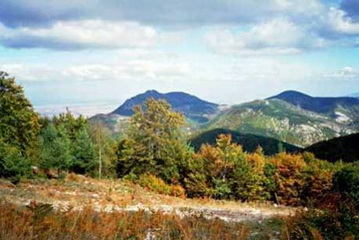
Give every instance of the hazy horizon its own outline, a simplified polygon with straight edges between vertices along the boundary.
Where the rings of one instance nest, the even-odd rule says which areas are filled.
[[[93,116],[97,114],[106,114],[110,113],[116,109],[125,102],[128,98],[124,99],[119,102],[116,100],[106,102],[93,100],[94,101],[77,102],[67,101],[49,104],[48,103],[40,104],[42,103],[34,104],[34,109],[44,116],[51,116],[59,114],[70,110],[73,114],[78,115],[84,115],[88,117]],[[313,95],[313,97],[353,97],[354,94],[357,98],[359,95],[358,93],[353,93],[351,94],[334,96],[330,95],[325,96]],[[232,103],[218,102],[211,102],[222,105],[231,105],[240,104],[246,102],[246,101]],[[247,101],[251,101],[262,99],[273,96],[275,95],[270,95],[272,96],[268,96],[261,98],[256,98]],[[129,97],[130,98],[142,93],[142,92]],[[201,99],[207,101],[209,99]],[[163,93],[169,93],[167,92],[160,92]],[[154,89],[148,89],[151,90],[156,90]]]

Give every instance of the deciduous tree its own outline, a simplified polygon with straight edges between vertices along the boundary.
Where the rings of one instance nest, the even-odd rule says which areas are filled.
[[[139,106],[134,108],[135,113],[130,120],[130,126],[126,134],[125,141],[120,145],[119,154],[119,168],[125,168],[133,166],[133,168],[126,170],[121,170],[118,172],[131,172],[139,176],[143,173],[148,172],[163,179],[168,182],[176,182],[180,178],[179,173],[179,166],[182,158],[186,156],[187,146],[186,142],[183,136],[183,128],[185,125],[185,119],[183,115],[172,111],[171,106],[164,100],[160,100],[148,99],[145,103],[143,108]]]

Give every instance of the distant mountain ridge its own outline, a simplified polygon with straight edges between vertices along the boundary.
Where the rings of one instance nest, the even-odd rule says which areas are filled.
[[[273,138],[298,146],[305,147],[311,145],[316,142],[356,132],[355,129],[343,123],[339,122],[328,116],[303,109],[280,99],[272,98],[266,100],[258,100],[233,106],[227,110],[220,113],[214,118],[202,126],[203,130],[208,130],[218,128],[224,128],[229,129],[246,134],[251,134]]]
[[[345,122],[349,123],[351,122],[355,125],[357,120],[359,119],[359,98],[351,97],[313,97],[302,93],[297,91],[286,91],[279,94],[280,95],[273,96],[267,99],[278,99],[284,101],[301,108],[302,109],[326,115],[335,119],[339,122]]]
[[[359,98],[359,92],[358,92],[356,93],[355,93],[348,95],[348,97],[352,97]]]
[[[218,128],[220,129],[215,129],[204,132],[193,138],[189,141],[196,151],[198,151],[202,144],[206,144],[215,145],[218,135],[223,134],[230,134],[232,137],[232,141],[242,146],[244,151],[249,152],[254,152],[258,146],[262,147],[264,154],[268,155],[272,155],[284,150],[291,153],[294,152],[298,152],[302,149],[296,146],[277,140],[277,139],[249,134],[244,134],[234,131],[227,129],[222,129]]]
[[[164,99],[171,104],[173,109],[178,112],[183,113],[189,120],[189,132],[200,131],[208,131],[216,128],[231,130],[243,134],[250,134],[270,138],[293,145],[301,147],[306,147],[321,141],[359,132],[359,99],[351,97],[313,97],[297,91],[286,91],[263,100],[257,100],[228,107],[205,101],[195,96],[182,92],[161,93],[154,90],[150,90],[128,99],[112,113],[94,116],[91,120],[94,122],[100,122],[107,126],[114,133],[119,133],[123,132],[128,124],[128,117],[133,114],[133,107],[137,105],[142,105],[146,99],[150,98],[159,99]]]
[[[200,122],[204,122],[208,121],[211,116],[217,113],[219,105],[211,102],[205,101],[195,96],[182,92],[178,92],[160,93],[154,90],[150,90],[143,93],[135,96],[125,101],[122,105],[112,112],[112,114],[116,114],[124,116],[131,116],[133,113],[133,107],[137,105],[142,105],[146,99],[150,98],[157,99],[163,99],[170,103],[173,109],[178,112],[183,113],[187,117],[195,121]]]

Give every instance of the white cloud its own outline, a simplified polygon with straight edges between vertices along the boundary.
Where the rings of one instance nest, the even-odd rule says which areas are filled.
[[[337,8],[320,5],[316,0],[314,5],[309,5],[304,8],[298,8],[290,1],[283,0],[283,4],[287,12],[282,17],[278,17],[258,22],[253,25],[247,25],[247,30],[237,31],[245,27],[233,25],[210,31],[205,37],[205,41],[210,48],[218,53],[245,55],[261,55],[284,54],[294,54],[310,50],[315,50],[333,46],[345,46],[349,47],[357,45],[359,34],[359,23],[350,18],[345,11]],[[286,8],[295,8],[297,11],[291,11]]]
[[[112,55],[107,58],[100,56],[96,59],[86,61],[83,57],[86,57],[86,53],[82,53],[72,61],[67,62],[63,62],[67,55],[50,63],[31,63],[27,62],[0,64],[0,70],[5,71],[14,76],[22,82],[41,81],[95,81],[117,81],[126,80],[137,81],[156,80],[166,82],[175,81],[187,78],[192,74],[192,68],[187,59],[179,57],[175,54],[167,54],[160,51],[140,49],[134,50],[122,49],[117,51],[111,51]]]
[[[328,22],[329,26],[328,27],[338,34],[357,35],[359,35],[359,23],[354,22],[351,18],[347,16],[346,12],[342,10],[331,7],[329,11],[328,16]]]
[[[323,74],[323,78],[329,78],[343,80],[355,80],[359,79],[359,69],[354,68],[350,66],[346,66],[334,72],[332,72]]]
[[[209,46],[217,52],[224,53],[240,54],[244,55],[249,54],[294,54],[299,53],[306,49],[315,49],[323,47],[325,40],[320,38],[301,26],[297,25],[288,19],[275,19],[271,21],[256,25],[249,30],[236,33],[231,29],[218,30],[210,33],[206,36],[206,41]]]
[[[175,63],[157,62],[151,62],[139,60],[135,61],[124,62],[118,65],[104,65],[100,64],[72,66],[62,71],[63,75],[76,79],[83,80],[119,80],[123,79],[138,80],[147,81],[145,80],[150,80],[173,81],[177,79],[180,79],[190,74],[190,68],[188,64],[179,62]]]
[[[34,0],[31,4],[24,0],[16,2],[5,0],[3,7],[0,8],[0,37],[0,44],[15,48],[41,48],[64,49],[68,50],[86,48],[114,48],[137,47],[144,48],[169,44],[175,45],[181,37],[174,33],[174,29],[191,27],[206,26],[212,28],[217,25],[230,26],[219,30],[214,30],[206,36],[207,43],[218,52],[250,55],[255,54],[293,54],[308,50],[316,49],[335,44],[354,45],[353,36],[359,36],[359,24],[352,20],[345,11],[329,6],[318,0],[267,0],[249,1],[245,0],[227,1],[209,0],[205,2],[201,0],[166,1],[154,0],[149,3],[145,0],[134,1],[126,0],[120,2],[113,0],[105,0],[100,3],[96,0],[89,0],[85,7],[81,0],[70,1],[65,0],[60,3],[54,3],[42,0]],[[249,26],[250,30],[239,32],[232,30]]]
[[[321,5],[319,0],[257,0],[253,1],[243,0],[169,0],[165,1],[161,0],[120,0],[85,0],[63,0],[59,1],[37,0],[2,0],[0,7],[0,20],[9,26],[40,26],[52,24],[58,21],[70,21],[82,19],[99,19],[121,21],[132,21],[156,25],[167,26],[172,25],[193,26],[213,24],[225,24],[246,23],[272,17],[279,14],[311,14]]]
[[[59,71],[55,68],[47,64],[27,64],[17,63],[15,64],[12,63],[8,64],[0,64],[0,70],[6,72],[10,74],[10,76],[14,76],[17,79],[28,81],[50,81],[63,80],[64,75]]]
[[[53,25],[49,27],[33,28],[24,27],[16,28],[10,28],[0,25],[0,41],[5,45],[11,47],[31,47],[56,48],[61,49],[96,48],[111,48],[138,47],[145,48],[154,46],[158,37],[155,29],[151,27],[142,25],[134,22],[112,22],[100,20],[85,20],[81,21],[71,21],[57,22]]]
[[[251,58],[243,59],[243,57],[239,63],[232,62],[232,64],[227,68],[222,70],[220,75],[214,77],[226,81],[250,84],[257,82],[266,83],[265,87],[266,86],[274,85],[276,84],[280,85],[284,83],[301,81],[307,79],[312,79],[315,73],[315,70],[309,66],[303,63],[291,63],[283,61],[271,59],[272,58]]]

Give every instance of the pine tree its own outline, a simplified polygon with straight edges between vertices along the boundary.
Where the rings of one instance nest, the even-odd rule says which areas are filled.
[[[73,143],[73,150],[74,160],[71,168],[74,172],[78,173],[83,174],[91,172],[93,173],[97,165],[95,147],[86,128],[81,128],[77,133],[75,137],[75,139]]]
[[[24,94],[22,87],[16,84],[14,78],[10,78],[6,73],[0,71],[0,177],[13,177],[18,178],[21,176],[26,175],[30,172],[29,154],[34,146],[40,127],[38,114],[33,109],[31,104]]]
[[[86,118],[84,116],[80,115],[79,117],[75,117],[68,108],[66,113],[62,113],[57,116],[54,116],[52,121],[55,125],[57,127],[62,126],[67,130],[68,134],[69,137],[71,141],[75,141],[77,133],[83,128],[89,127],[88,126],[88,122]]]
[[[0,71],[0,137],[5,144],[19,148],[22,154],[25,154],[27,148],[31,147],[32,143],[35,141],[40,130],[39,117],[35,112],[29,100],[24,96],[23,88],[15,83],[15,79],[8,77],[8,74]]]
[[[58,130],[53,124],[49,124],[42,132],[41,151],[41,167],[47,170],[50,169],[64,170],[68,170],[73,163],[73,157],[71,151],[71,142],[69,138],[68,134],[65,128],[61,125]]]

